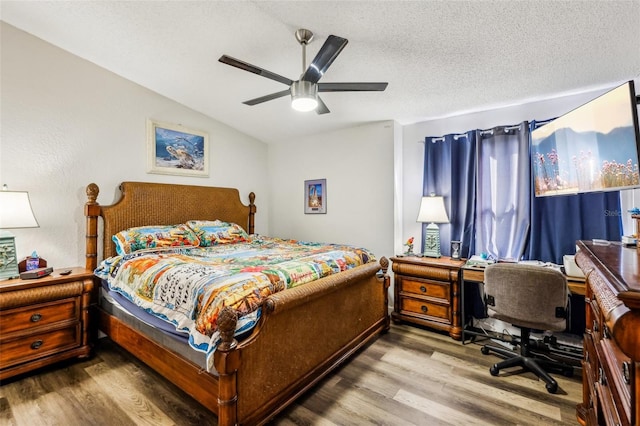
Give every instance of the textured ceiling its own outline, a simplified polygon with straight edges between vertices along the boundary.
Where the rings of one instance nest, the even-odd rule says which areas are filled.
[[[640,77],[640,1],[224,1],[0,1],[0,19],[113,72],[264,141],[277,142],[366,122],[392,119],[404,124],[608,87]],[[389,81],[386,92],[321,94],[331,113],[323,115],[294,112],[287,96],[256,106],[243,106],[242,101],[286,89],[285,85],[217,62],[222,53],[296,80],[302,71],[301,49],[293,36],[297,28],[309,28],[317,36],[306,52],[309,62],[330,33],[346,38],[350,41],[320,82]]]

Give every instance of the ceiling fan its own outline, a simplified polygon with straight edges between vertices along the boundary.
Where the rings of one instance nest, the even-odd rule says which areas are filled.
[[[306,65],[306,47],[313,39],[313,33],[306,29],[298,29],[295,34],[297,41],[302,45],[302,73],[299,79],[295,81],[277,74],[226,55],[221,56],[219,61],[235,67],[280,82],[290,87],[285,90],[242,102],[247,105],[255,105],[291,94],[292,107],[300,111],[310,111],[315,109],[318,114],[323,114],[331,112],[318,95],[319,92],[383,91],[387,88],[388,83],[319,83],[320,79],[347,44],[349,40],[330,34],[322,47],[308,67]]]

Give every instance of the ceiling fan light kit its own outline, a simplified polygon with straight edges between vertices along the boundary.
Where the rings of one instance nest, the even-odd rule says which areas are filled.
[[[307,81],[295,81],[290,87],[292,100],[291,104],[292,108],[298,111],[305,112],[311,111],[316,109],[318,105],[317,94],[317,85]]]
[[[263,96],[243,102],[244,104],[252,106],[291,94],[291,107],[296,110],[305,112],[315,110],[317,114],[324,114],[330,112],[318,94],[318,92],[378,91],[384,91],[389,83],[317,83],[346,45],[349,40],[330,34],[314,59],[307,68],[306,63],[306,47],[313,39],[313,33],[306,29],[298,29],[295,34],[297,41],[302,47],[302,73],[299,79],[295,81],[223,54],[218,61],[226,64],[270,79],[288,85],[289,89]]]

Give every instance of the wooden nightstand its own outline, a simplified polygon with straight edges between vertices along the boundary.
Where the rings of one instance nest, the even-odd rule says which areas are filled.
[[[69,275],[59,275],[65,269],[57,269],[49,276],[37,279],[27,280],[15,279],[0,281],[0,381],[8,378],[55,362],[74,357],[85,357],[90,355],[91,345],[89,338],[89,307],[94,284],[92,271],[77,267],[72,269]]]
[[[455,260],[448,257],[435,258],[407,256],[405,257],[392,257],[394,277],[394,310],[391,315],[394,322],[409,322],[448,332],[453,339],[460,340],[462,331],[460,317],[459,282],[460,268],[465,264],[465,260]]]

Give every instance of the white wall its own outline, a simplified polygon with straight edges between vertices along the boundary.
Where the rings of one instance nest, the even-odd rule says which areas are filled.
[[[415,247],[421,247],[421,223],[416,222],[417,215],[422,194],[423,182],[424,139],[428,136],[439,136],[452,133],[461,133],[474,129],[484,129],[502,125],[517,124],[523,121],[543,120],[562,115],[602,94],[611,88],[607,88],[558,98],[534,102],[497,109],[466,114],[408,125],[403,128],[401,159],[395,162],[401,162],[403,169],[401,180],[397,186],[402,195],[395,198],[403,204],[398,209],[402,211],[401,223],[396,224],[395,245],[401,244],[413,235],[419,243]],[[630,226],[630,216],[625,210],[622,214],[625,222],[629,222],[625,231],[628,235]],[[635,200],[640,200],[640,190],[635,190],[636,195]],[[636,89],[640,88],[640,80],[635,81]]]
[[[267,145],[214,120],[131,82],[0,21],[1,63],[0,184],[7,184],[11,190],[28,190],[40,228],[10,230],[15,235],[19,259],[35,250],[54,267],[84,265],[84,226],[83,205],[86,200],[85,186],[94,181],[102,189],[98,200],[102,205],[114,202],[118,183],[127,180],[232,187],[239,189],[244,202],[248,203],[248,192],[255,191],[257,208],[256,227],[264,233],[269,233],[269,203],[267,175]],[[170,176],[146,173],[146,118],[178,124],[208,132],[210,139],[210,174],[209,178]]]
[[[394,204],[393,161],[395,123],[388,121],[369,124],[270,146],[269,151],[269,164],[271,195],[270,230],[275,236],[305,240],[344,243],[370,248],[379,257],[393,255]],[[304,180],[327,179],[327,214],[304,214]]]

